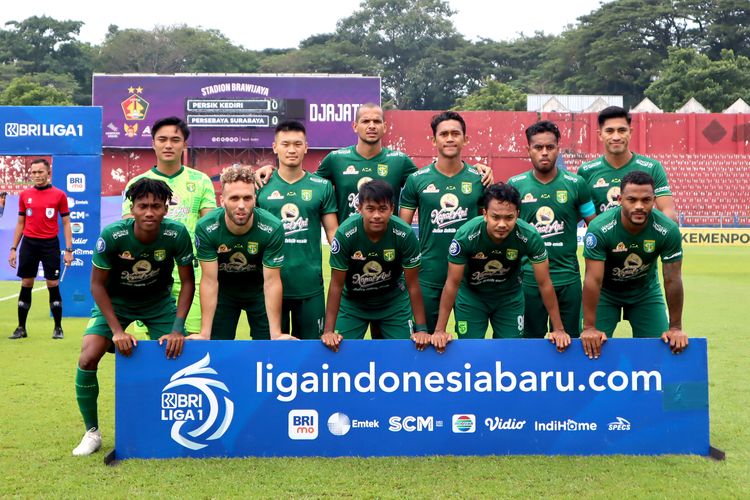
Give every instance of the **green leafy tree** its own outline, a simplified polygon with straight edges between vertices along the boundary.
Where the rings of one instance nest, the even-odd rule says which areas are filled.
[[[0,93],[0,105],[27,106],[58,105],[73,105],[72,96],[68,95],[51,85],[44,85],[34,81],[31,77],[23,76],[12,80],[8,86]]]
[[[492,80],[487,80],[485,85],[475,92],[457,100],[455,110],[492,110],[515,111],[526,111],[526,94],[507,84]]]
[[[379,70],[379,64],[365,54],[361,53],[360,48],[348,41],[340,41],[332,39],[330,35],[316,35],[314,38],[320,41],[319,43],[302,42],[299,49],[293,49],[283,53],[266,57],[260,61],[260,71],[272,73],[355,73],[369,75],[377,74]]]
[[[743,56],[737,56],[730,50],[723,50],[720,59],[713,61],[707,56],[692,49],[671,49],[667,60],[657,79],[646,89],[645,94],[658,105],[668,111],[674,111],[693,96],[708,109],[718,113],[740,98],[750,102],[750,59]]]

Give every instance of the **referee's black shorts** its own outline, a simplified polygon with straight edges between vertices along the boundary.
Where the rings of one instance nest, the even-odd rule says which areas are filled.
[[[61,255],[59,241],[57,237],[46,239],[28,237],[24,236],[18,253],[18,265],[17,276],[20,278],[36,278],[40,261],[44,271],[44,276],[46,280],[58,280],[60,275]]]

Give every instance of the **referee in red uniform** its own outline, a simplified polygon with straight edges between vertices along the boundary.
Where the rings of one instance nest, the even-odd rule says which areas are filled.
[[[17,248],[23,236],[22,245],[18,253],[18,267],[17,276],[21,278],[22,285],[18,303],[18,326],[9,339],[27,338],[26,319],[31,305],[32,291],[39,264],[42,263],[49,294],[50,309],[55,323],[52,339],[63,339],[63,331],[61,326],[62,312],[62,298],[59,290],[60,254],[58,215],[62,218],[63,229],[66,245],[64,256],[65,265],[69,267],[73,259],[72,237],[67,198],[64,192],[52,186],[50,182],[50,164],[45,158],[32,161],[30,174],[34,185],[19,195],[19,214],[9,258],[10,267],[16,268],[17,260]]]

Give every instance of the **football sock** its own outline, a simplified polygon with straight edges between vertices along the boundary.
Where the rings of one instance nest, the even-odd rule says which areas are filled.
[[[50,308],[55,324],[55,328],[61,328],[62,310],[62,298],[60,293],[59,286],[49,287],[48,290],[49,292]]]
[[[24,327],[24,329],[26,325],[26,321],[29,310],[31,306],[32,296],[32,287],[22,287],[19,295],[18,308],[18,322],[19,326]]]
[[[99,388],[96,370],[84,370],[77,366],[76,381],[75,379],[76,396],[80,412],[83,418],[85,426],[87,431],[93,428],[98,428],[98,418],[97,401],[99,392]]]

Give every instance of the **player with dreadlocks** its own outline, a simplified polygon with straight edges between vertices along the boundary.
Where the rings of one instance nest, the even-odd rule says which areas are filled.
[[[128,188],[126,196],[131,204],[132,218],[117,221],[104,228],[96,244],[91,281],[91,291],[96,303],[86,330],[78,363],[75,384],[77,401],[87,430],[80,444],[72,451],[75,456],[91,455],[101,447],[101,435],[98,422],[97,401],[99,389],[97,377],[98,363],[106,352],[114,352],[115,347],[122,355],[129,356],[137,343],[136,338],[123,330],[133,321],[140,320],[146,325],[151,339],[158,339],[160,345],[166,344],[166,358],[176,358],[181,354],[185,336],[185,319],[189,311],[195,287],[192,263],[194,258],[191,238],[185,226],[179,222],[165,218],[173,192],[164,181],[142,177]],[[173,282],[172,271],[176,262],[181,286],[177,306],[171,295]]]

